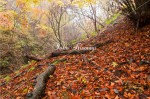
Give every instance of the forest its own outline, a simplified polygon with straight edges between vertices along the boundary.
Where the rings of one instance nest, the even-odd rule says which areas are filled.
[[[0,99],[150,99],[150,24],[150,0],[0,0]]]

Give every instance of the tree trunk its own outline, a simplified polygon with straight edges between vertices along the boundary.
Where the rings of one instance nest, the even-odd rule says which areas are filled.
[[[27,58],[32,60],[39,61],[49,58],[55,57],[63,55],[68,55],[73,54],[71,55],[81,54],[85,54],[93,50],[93,49],[89,50],[74,50],[60,51],[58,52],[56,51],[47,55],[45,58],[40,58],[29,55],[26,55]],[[104,46],[113,42],[112,40],[108,40],[108,41],[102,43],[98,43],[91,47],[97,48],[101,48],[100,47]]]
[[[52,75],[56,69],[56,67],[52,65],[50,65],[46,70],[46,71],[39,75],[36,80],[36,84],[33,91],[32,95],[33,96],[28,98],[30,99],[41,99],[45,92],[45,89],[46,83],[50,75]]]

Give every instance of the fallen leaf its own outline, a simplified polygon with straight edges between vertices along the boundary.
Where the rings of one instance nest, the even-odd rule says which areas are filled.
[[[112,62],[112,66],[115,67],[119,65],[115,62]]]

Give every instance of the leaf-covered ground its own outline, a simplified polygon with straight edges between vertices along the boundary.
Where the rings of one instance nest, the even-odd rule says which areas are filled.
[[[104,42],[112,39],[112,43],[106,45],[95,50],[83,55],[79,54],[80,55],[66,55],[53,58],[49,59],[39,62],[30,64],[19,71],[12,74],[0,80],[0,99],[25,99],[31,94],[26,94],[32,92],[35,84],[35,79],[37,75],[44,71],[47,67],[46,61],[52,63],[56,65],[56,69],[55,74],[51,76],[47,83],[45,93],[44,99],[104,99],[150,99],[150,24],[142,28],[136,34],[131,22],[123,19],[120,23],[113,27],[100,34],[96,37],[91,38],[83,42],[82,42],[84,46],[88,46],[93,45],[97,43]]]

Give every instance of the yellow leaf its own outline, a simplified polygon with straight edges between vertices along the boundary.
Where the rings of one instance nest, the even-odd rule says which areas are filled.
[[[96,4],[96,0],[85,0],[85,2],[89,3]]]
[[[112,66],[115,67],[119,65],[115,62],[112,62]]]
[[[64,6],[64,3],[63,2],[59,0],[58,2],[57,0],[57,4],[60,6]]]

